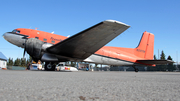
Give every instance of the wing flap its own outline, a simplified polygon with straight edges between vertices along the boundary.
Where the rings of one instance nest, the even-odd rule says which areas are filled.
[[[127,25],[123,23],[113,20],[105,20],[107,21],[100,22],[100,23],[93,26],[69,38],[48,48],[47,47],[47,51],[54,54],[63,56],[73,58],[84,59],[88,57],[95,52],[101,48],[117,36],[130,27],[130,26]]]

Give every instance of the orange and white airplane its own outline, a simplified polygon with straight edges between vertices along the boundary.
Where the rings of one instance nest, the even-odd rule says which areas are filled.
[[[55,70],[55,64],[59,62],[72,61],[82,61],[92,63],[111,65],[116,65],[133,66],[136,72],[138,72],[138,69],[134,66],[139,65],[144,65],[153,66],[156,64],[165,64],[173,61],[165,60],[153,60],[154,42],[154,35],[148,32],[144,32],[140,42],[138,46],[135,48],[123,48],[119,47],[103,46],[105,45],[123,32],[131,26],[127,25],[118,21],[112,20],[105,20],[89,28],[70,37],[69,38],[64,36],[58,35],[51,33],[46,32],[37,30],[21,28],[18,28],[12,31],[13,32],[8,32],[4,33],[3,37],[9,42],[19,47],[20,47],[24,48],[24,52],[27,52],[33,59],[35,61],[42,60],[40,61],[45,62],[45,70],[51,71],[49,70]]]

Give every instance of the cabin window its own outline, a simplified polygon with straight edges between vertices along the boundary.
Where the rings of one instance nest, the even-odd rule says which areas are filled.
[[[47,41],[48,40],[44,38],[43,41]]]
[[[50,41],[53,43],[55,43],[55,41]]]
[[[39,37],[34,37],[37,39],[39,39]]]

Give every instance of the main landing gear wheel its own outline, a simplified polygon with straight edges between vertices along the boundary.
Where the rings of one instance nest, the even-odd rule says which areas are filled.
[[[132,66],[135,70],[135,72],[138,72],[140,70],[134,66]]]
[[[53,64],[55,63],[49,62],[45,62],[45,70],[48,71],[55,71],[55,67],[57,67]]]

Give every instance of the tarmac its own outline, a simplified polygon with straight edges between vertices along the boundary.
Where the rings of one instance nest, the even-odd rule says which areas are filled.
[[[48,71],[32,71],[20,70],[22,71],[14,70],[0,70],[0,101],[84,101],[142,101],[180,101],[180,72],[137,72],[139,73],[131,72],[117,72],[107,71],[101,72],[103,71],[89,72],[84,71],[74,72],[70,72]]]

